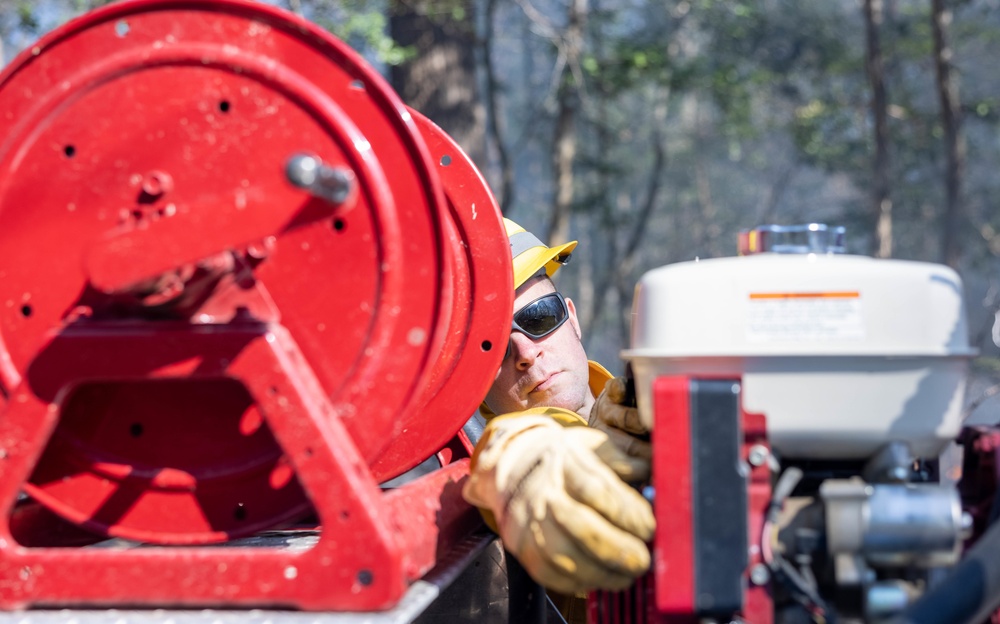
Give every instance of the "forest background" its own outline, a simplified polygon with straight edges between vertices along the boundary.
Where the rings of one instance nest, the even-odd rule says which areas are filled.
[[[273,4],[305,16],[348,42],[384,74],[406,102],[438,123],[458,141],[483,171],[504,213],[553,244],[578,239],[579,251],[559,276],[559,287],[576,300],[588,354],[620,372],[619,351],[628,345],[628,314],[635,282],[646,270],[677,261],[735,255],[738,231],[766,223],[793,224],[816,222],[845,226],[850,253],[943,263],[957,269],[965,281],[971,344],[982,352],[974,362],[966,409],[977,420],[1000,421],[1000,230],[1000,72],[1000,0],[271,0]],[[4,62],[64,21],[106,2],[77,0],[0,0],[0,33]]]

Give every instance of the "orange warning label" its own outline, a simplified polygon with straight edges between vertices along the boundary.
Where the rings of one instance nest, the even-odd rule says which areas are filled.
[[[842,299],[859,298],[861,294],[857,291],[841,291],[839,292],[797,292],[775,293],[750,293],[750,299]]]

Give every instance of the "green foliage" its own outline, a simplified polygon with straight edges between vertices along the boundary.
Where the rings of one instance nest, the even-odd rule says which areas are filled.
[[[331,28],[335,35],[340,37],[356,46],[363,46],[371,50],[378,60],[388,65],[398,65],[413,57],[415,53],[413,49],[397,45],[387,34],[387,18],[385,14],[377,11],[368,10],[349,14],[344,21]]]
[[[32,2],[27,1],[23,1],[18,3],[16,8],[18,27],[23,29],[33,34],[37,34],[40,24],[35,12],[35,8]]]
[[[836,85],[838,76],[857,69],[857,52],[850,49],[840,31],[825,14],[831,10],[825,3],[735,3],[706,0],[692,8],[692,15],[704,31],[704,53],[695,59],[697,82],[717,105],[729,136],[750,137],[759,129],[760,110],[782,110],[781,103],[789,104],[788,112],[816,100],[830,101],[833,95],[822,93],[824,85]],[[810,158],[822,151],[815,137],[816,124],[810,123],[809,139],[800,145],[809,149]],[[785,119],[785,123],[799,123],[798,113]],[[807,121],[818,121],[815,109]],[[831,130],[830,124],[821,124]]]
[[[300,2],[303,16],[309,19],[341,39],[366,56],[386,65],[397,65],[413,57],[414,51],[396,44],[387,32],[388,18],[386,0],[304,0]]]
[[[797,108],[790,130],[795,144],[800,150],[806,162],[830,171],[835,171],[847,168],[855,171],[864,169],[864,159],[868,151],[869,139],[858,132],[855,111],[826,103],[820,100],[813,100]]]
[[[637,45],[633,42],[617,42],[617,48],[603,58],[599,58],[593,54],[586,55],[582,61],[582,67],[591,79],[598,83],[609,93],[620,93],[652,82],[664,84],[676,77],[663,45],[643,46]]]

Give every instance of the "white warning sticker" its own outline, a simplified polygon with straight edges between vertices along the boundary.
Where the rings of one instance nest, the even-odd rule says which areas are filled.
[[[841,291],[834,292],[751,292],[748,297],[746,337],[749,342],[796,341],[831,341],[860,340],[865,338],[865,329],[860,291]]]

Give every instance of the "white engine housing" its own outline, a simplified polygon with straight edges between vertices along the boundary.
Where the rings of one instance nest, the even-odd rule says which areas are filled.
[[[969,345],[961,279],[950,268],[935,264],[844,255],[763,253],[757,255],[680,263],[649,271],[637,284],[632,313],[632,347],[622,355],[632,365],[640,412],[647,426],[652,426],[651,383],[661,375],[704,374],[742,377],[744,409],[767,416],[768,436],[773,448],[788,458],[845,459],[865,458],[890,441],[906,441],[915,457],[934,457],[958,434],[968,361],[976,353]]]

